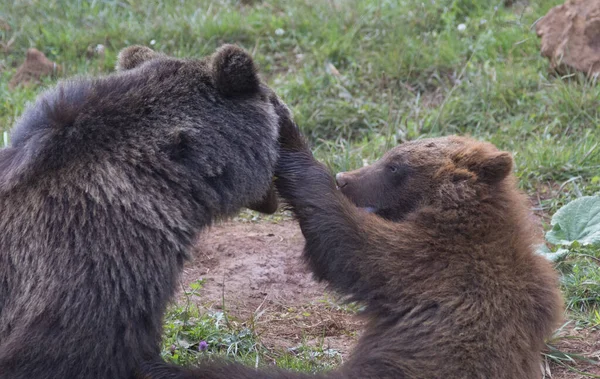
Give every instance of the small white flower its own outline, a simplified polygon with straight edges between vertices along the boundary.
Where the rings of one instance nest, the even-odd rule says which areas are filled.
[[[150,45],[155,45],[156,43],[156,42],[154,39],[150,41]]]
[[[481,19],[480,21],[480,25],[483,25],[487,23],[487,20],[485,19]]]
[[[282,36],[285,32],[283,29],[279,28],[275,30],[275,34],[278,36]]]
[[[103,44],[97,44],[97,46],[95,48],[95,52],[99,54],[100,54],[104,53],[105,49],[105,48]]]
[[[457,26],[457,30],[461,32],[466,30],[466,25],[462,23]]]

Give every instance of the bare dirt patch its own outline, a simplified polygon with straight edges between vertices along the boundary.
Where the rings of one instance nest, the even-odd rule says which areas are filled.
[[[559,341],[553,345],[562,352],[576,354],[582,356],[589,360],[578,360],[575,362],[569,362],[570,368],[553,363],[548,366],[551,378],[567,379],[594,378],[600,378],[600,365],[596,362],[600,361],[600,331],[596,330],[584,330],[573,328],[568,328],[562,335]]]
[[[16,73],[9,83],[9,88],[13,89],[19,86],[35,85],[40,84],[43,78],[49,76],[56,76],[62,69],[62,67],[51,61],[40,51],[34,48],[30,48],[27,52],[25,62],[18,68]]]
[[[200,294],[201,306],[220,310],[224,305],[230,317],[252,324],[263,345],[270,349],[282,351],[302,344],[317,345],[336,350],[345,358],[351,351],[361,330],[362,322],[351,307],[343,306],[333,293],[329,292],[324,284],[315,281],[301,258],[304,239],[296,222],[286,219],[278,222],[267,222],[231,221],[215,226],[203,233],[198,242],[193,261],[186,266],[183,277],[183,286],[204,278],[205,282]],[[582,354],[589,359],[600,360],[600,331],[578,330],[571,328],[553,345],[562,351]],[[549,379],[571,379],[588,378],[592,375],[600,375],[600,366],[584,361],[570,363],[582,374],[548,361],[546,366]]]
[[[541,54],[550,60],[551,69],[562,75],[567,74],[574,70],[582,72],[591,77],[598,77],[600,73],[600,5],[599,1],[577,0],[567,0],[564,4],[552,8],[536,25],[536,31],[541,40]]]
[[[203,234],[198,243],[193,262],[186,267],[183,277],[184,287],[201,278],[206,281],[200,295],[202,306],[220,310],[224,305],[229,315],[252,323],[263,344],[268,348],[287,349],[302,343],[311,344],[321,344],[325,347],[337,350],[343,355],[350,351],[362,321],[337,300],[336,296],[328,292],[324,284],[315,281],[300,256],[305,242],[297,224],[289,219],[277,223],[263,222],[228,222],[214,227]]]

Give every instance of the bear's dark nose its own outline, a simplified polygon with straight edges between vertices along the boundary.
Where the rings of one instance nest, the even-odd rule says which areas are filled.
[[[338,172],[335,177],[336,183],[337,185],[340,189],[344,187],[348,184],[347,179],[343,176],[345,176],[345,173],[343,172]]]

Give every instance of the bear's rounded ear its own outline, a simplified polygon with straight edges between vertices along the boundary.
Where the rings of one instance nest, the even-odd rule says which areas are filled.
[[[212,57],[212,72],[216,88],[226,96],[233,96],[254,93],[258,92],[260,87],[260,80],[257,73],[257,69],[252,58],[246,51],[239,47],[231,44],[226,44],[219,48]]]
[[[454,161],[457,166],[466,168],[470,171],[476,174],[479,181],[491,184],[497,183],[505,178],[511,173],[513,166],[513,162],[512,155],[508,152],[498,150],[484,145],[465,148],[455,154]]]
[[[116,71],[123,71],[132,69],[139,66],[143,63],[150,60],[162,56],[160,54],[147,47],[139,45],[133,45],[135,46],[130,46],[121,50],[118,56],[116,67]]]

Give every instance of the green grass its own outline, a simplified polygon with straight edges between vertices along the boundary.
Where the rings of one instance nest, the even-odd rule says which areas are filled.
[[[547,217],[567,202],[579,196],[600,193],[600,87],[577,74],[564,78],[548,75],[548,62],[539,55],[539,40],[530,26],[561,0],[530,1],[527,7],[504,8],[501,0],[405,0],[255,1],[246,6],[237,1],[182,0],[178,1],[104,0],[89,1],[27,0],[18,1],[0,0],[0,17],[11,29],[0,29],[0,130],[9,130],[26,105],[42,88],[8,90],[8,82],[28,47],[35,47],[65,67],[64,76],[112,72],[119,49],[138,42],[175,56],[204,56],[224,42],[238,43],[253,53],[265,78],[294,110],[296,119],[313,144],[316,155],[336,171],[352,169],[371,162],[396,143],[412,139],[458,133],[488,140],[514,153],[520,185],[536,200],[536,208]],[[598,303],[600,304],[598,250],[572,253],[566,261],[559,264],[569,315],[583,326],[598,327]],[[220,317],[195,315],[194,341],[212,334],[240,338],[244,347],[239,356],[254,362],[262,353],[252,336],[230,326],[216,328]],[[312,370],[302,356],[285,355],[284,366]],[[106,47],[104,57],[86,57],[87,48],[101,43]],[[174,323],[188,315],[175,310],[167,320]],[[211,345],[212,352],[222,351],[223,346]],[[458,24],[465,24],[465,31],[458,31]],[[170,336],[164,344],[170,349]],[[180,355],[182,363],[190,358]]]
[[[310,346],[304,343],[298,346],[290,347],[287,351],[273,352],[265,348],[255,334],[252,320],[242,320],[232,319],[226,311],[208,311],[201,309],[193,299],[197,296],[203,284],[201,280],[192,284],[185,294],[187,301],[184,305],[173,306],[166,314],[165,321],[162,355],[165,360],[176,364],[192,366],[205,359],[209,359],[213,357],[228,357],[252,366],[261,367],[274,365],[292,370],[306,372],[318,372],[332,368],[341,363],[341,355],[335,350],[325,348],[322,344],[315,346]]]
[[[579,247],[572,250],[566,259],[560,261],[556,266],[562,274],[561,284],[571,318],[575,320],[579,326],[587,326],[596,328],[600,327],[600,249],[589,247]]]

